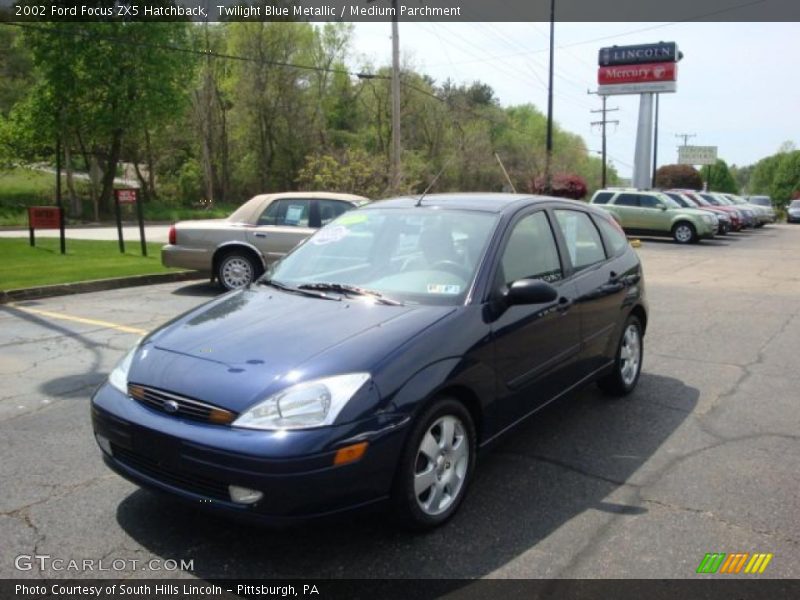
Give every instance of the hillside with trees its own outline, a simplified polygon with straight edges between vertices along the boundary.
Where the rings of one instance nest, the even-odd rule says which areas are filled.
[[[529,191],[544,172],[546,117],[534,105],[502,106],[489,84],[436,81],[408,66],[401,72],[402,182],[399,189],[389,189],[391,125],[390,69],[365,63],[353,69],[352,25],[332,22],[321,26],[292,22],[222,23],[210,24],[133,22],[0,24],[0,91],[0,160],[4,165],[55,164],[55,147],[60,146],[67,176],[64,193],[72,215],[96,219],[110,212],[114,178],[125,164],[139,184],[145,202],[162,205],[238,204],[258,193],[296,189],[346,191],[378,198],[397,193],[421,192],[441,169],[435,191],[501,191],[507,184],[494,156],[500,156],[517,191]],[[581,179],[590,192],[599,186],[601,164],[579,136],[555,126],[552,174]],[[89,185],[75,185],[72,173],[89,173]],[[617,177],[611,168],[609,180],[612,185]]]

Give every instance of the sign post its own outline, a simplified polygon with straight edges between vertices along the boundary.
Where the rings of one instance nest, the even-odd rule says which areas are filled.
[[[120,253],[124,254],[125,250],[121,219],[120,198],[119,194],[120,190],[114,190],[115,204],[115,213],[118,236],[118,240],[119,248]]]
[[[120,205],[124,204],[127,205],[135,204],[140,235],[141,248],[143,256],[147,257],[147,252],[143,219],[143,208],[136,188],[115,189],[115,201],[117,220],[118,233],[120,242],[120,251],[124,254],[124,245],[121,222],[121,212]]]

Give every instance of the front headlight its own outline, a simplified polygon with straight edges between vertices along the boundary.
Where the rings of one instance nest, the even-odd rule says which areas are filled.
[[[309,381],[292,386],[281,391],[256,404],[238,417],[231,426],[253,429],[271,430],[313,428],[332,424],[340,412],[357,391],[370,379],[369,373],[352,373]]]
[[[714,222],[714,218],[710,215],[703,215],[702,217],[704,221],[708,224],[713,224]]]
[[[139,346],[138,341],[117,364],[111,372],[108,378],[109,383],[118,390],[126,394],[127,394],[128,373],[130,369],[134,355]]]

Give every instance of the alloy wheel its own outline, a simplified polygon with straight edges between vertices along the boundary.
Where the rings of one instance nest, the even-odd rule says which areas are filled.
[[[626,386],[630,386],[636,379],[640,367],[641,359],[641,343],[639,329],[635,324],[629,324],[625,331],[620,351],[620,374],[623,381]]]
[[[422,438],[416,456],[414,475],[414,491],[419,508],[427,515],[435,516],[444,513],[457,500],[463,489],[469,467],[470,455],[469,443],[464,424],[457,416],[445,415],[434,421]]]

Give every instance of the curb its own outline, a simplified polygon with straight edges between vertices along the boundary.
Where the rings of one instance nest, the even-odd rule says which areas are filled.
[[[197,271],[182,271],[175,273],[167,273],[114,278],[71,283],[67,283],[28,288],[17,289],[5,291],[0,290],[0,304],[19,301],[40,299],[58,296],[103,291],[131,287],[174,282],[208,279],[209,276]]]

